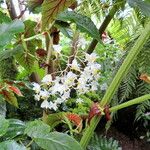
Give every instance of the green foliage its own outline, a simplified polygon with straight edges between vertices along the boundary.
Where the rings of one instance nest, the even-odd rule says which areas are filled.
[[[45,135],[42,135],[36,138],[35,137],[35,142],[41,147],[46,150],[51,150],[49,149],[53,150],[56,149],[60,150],[58,149],[65,150],[83,150],[77,141],[76,141],[71,137],[66,134],[61,133],[57,132],[53,132]]]
[[[26,150],[26,149],[23,145],[19,145],[17,142],[13,141],[5,141],[0,143],[0,148],[3,150]]]
[[[70,6],[71,6],[71,3],[72,5],[74,1],[75,3],[75,0],[64,0],[66,1],[58,0],[54,0],[56,1],[51,0],[47,1],[48,0],[44,0],[43,4],[42,5],[42,28],[43,30],[51,23],[56,19],[58,14],[63,11]]]
[[[42,135],[44,135],[50,132],[50,126],[49,126],[41,121],[40,120],[36,120],[36,121],[29,122],[26,127],[25,131],[25,135],[26,134],[31,137],[36,137],[36,138]]]
[[[121,147],[119,145],[118,141],[117,141],[113,139],[112,138],[108,139],[107,138],[102,136],[99,136],[96,134],[95,133],[91,140],[88,147],[88,150],[121,150]]]
[[[9,124],[8,120],[7,120],[2,116],[0,114],[0,137],[4,135],[7,131]]]
[[[13,139],[18,137],[19,136],[23,135],[24,133],[25,127],[25,123],[23,121],[16,119],[8,119],[9,125],[9,126],[6,133],[4,137],[4,139],[10,140],[14,140]]]
[[[144,15],[149,16],[150,16],[150,2],[146,1],[142,1],[142,0],[141,1],[137,0],[128,0],[128,2],[131,7],[135,7],[136,9],[136,7],[140,8]]]
[[[13,38],[15,34],[19,33],[24,31],[24,26],[22,22],[23,21],[16,20],[14,21],[13,21],[9,23],[4,23],[0,24],[0,49],[1,49],[9,43]]]
[[[95,39],[97,39],[99,42],[100,40],[99,32],[95,25],[90,18],[84,15],[71,11],[66,11],[62,13],[58,16],[58,18],[56,19],[63,21],[69,21],[76,24],[78,29],[82,32],[88,33],[87,34]]]

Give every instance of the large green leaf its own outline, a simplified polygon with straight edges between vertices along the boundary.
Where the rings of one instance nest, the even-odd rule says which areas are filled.
[[[25,130],[25,134],[26,134],[31,137],[37,137],[41,135],[44,135],[50,132],[50,126],[49,126],[43,122],[39,120],[34,121],[30,122],[27,124],[27,126]]]
[[[129,5],[132,7],[136,8],[136,7],[140,8],[144,15],[149,16],[150,16],[150,2],[149,1],[135,0],[128,0]]]
[[[1,143],[0,144],[0,149],[3,150],[26,150],[26,148],[22,145],[20,145],[14,141],[6,141]]]
[[[2,116],[0,114],[0,137],[4,135],[7,131],[9,124],[8,120],[7,120]]]
[[[11,41],[13,38],[15,34],[19,33],[24,31],[24,25],[22,21],[18,20],[15,20],[9,23],[4,23],[0,24],[0,49],[1,49],[10,42],[11,42]]]
[[[86,33],[90,36],[98,40],[98,41],[102,41],[100,39],[99,32],[97,28],[90,18],[86,16],[82,15],[78,13],[76,13],[72,11],[66,11],[62,13],[58,16],[58,18],[56,19],[63,21],[70,21],[76,24],[78,28],[81,32],[85,32]]]
[[[51,23],[56,19],[58,14],[63,11],[70,6],[71,6],[72,3],[76,1],[74,0],[44,0],[43,4],[42,5],[42,27],[43,31],[46,27],[48,27],[50,23]]]
[[[42,148],[46,150],[83,150],[77,141],[71,137],[66,134],[57,132],[53,132],[45,135],[42,135],[36,138],[34,138],[35,142]]]
[[[25,127],[25,123],[20,120],[16,119],[8,119],[9,123],[9,128],[8,126],[7,133],[5,135],[5,139],[10,140],[16,137],[24,134]]]
[[[1,61],[8,58],[13,56],[17,54],[23,53],[23,51],[22,46],[18,45],[18,46],[13,49],[14,50],[9,50],[1,51],[0,54],[0,61]]]

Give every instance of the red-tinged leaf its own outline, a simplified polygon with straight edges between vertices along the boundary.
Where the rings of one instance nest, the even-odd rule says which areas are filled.
[[[90,123],[90,122],[93,117],[98,115],[99,117],[101,115],[101,111],[98,103],[93,103],[92,108],[91,106],[88,118],[88,123]]]
[[[18,107],[18,103],[16,98],[13,92],[5,90],[2,90],[2,94],[7,102],[16,107]]]
[[[111,119],[109,107],[107,104],[104,109],[105,116],[107,121],[109,121]]]
[[[54,21],[59,13],[63,11],[74,3],[77,0],[44,0],[44,1],[42,5],[42,30],[44,30],[47,26],[48,28],[48,25]]]
[[[148,83],[150,83],[150,76],[149,76],[146,74],[141,74],[140,79]]]
[[[18,88],[13,86],[9,86],[9,89],[19,96],[23,96],[21,92]]]
[[[80,132],[82,129],[82,119],[78,114],[70,113],[66,113],[66,116],[70,122],[74,123],[77,127],[77,129],[78,127]]]

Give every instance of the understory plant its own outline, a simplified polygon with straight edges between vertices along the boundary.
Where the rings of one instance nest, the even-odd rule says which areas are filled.
[[[5,113],[1,113],[0,120],[0,147],[4,149],[8,149],[26,150],[24,149],[68,150],[98,149],[98,147],[101,149],[120,149],[117,142],[111,139],[107,140],[104,138],[95,136],[94,142],[94,146],[89,144],[96,127],[103,116],[108,120],[111,120],[111,114],[121,109],[144,102],[150,99],[149,91],[143,94],[125,101],[120,97],[119,103],[115,105],[110,105],[114,102],[115,95],[119,90],[129,71],[140,54],[145,53],[143,48],[150,37],[150,22],[148,16],[150,16],[150,3],[146,1],[139,2],[135,0],[122,1],[118,0],[106,2],[98,1],[94,0],[93,3],[87,1],[85,2],[73,0],[32,0],[22,1],[18,0],[20,14],[16,14],[15,3],[11,0],[9,0],[1,4],[0,15],[0,62],[2,62],[0,68],[1,71],[0,76],[0,91],[2,107],[4,110],[9,109],[5,102],[6,101],[15,107],[14,111],[18,111],[22,102],[18,100],[23,98],[24,95],[23,90],[32,91],[32,96],[27,105],[34,101],[35,106],[39,108],[43,115],[33,121],[23,121],[16,119],[10,119]],[[117,67],[118,59],[123,55],[116,51],[123,49],[115,40],[115,35],[111,38],[111,32],[105,30],[114,23],[112,19],[119,20],[117,14],[125,9],[129,9],[132,14],[139,12],[146,18],[144,24],[137,25],[141,28],[135,41],[127,52],[126,56],[117,71],[110,84],[106,83],[113,70],[113,67]],[[148,84],[150,83],[150,77],[149,72],[139,69],[140,75],[139,80]],[[99,13],[94,16],[90,13],[86,16],[84,11],[94,11],[89,8],[97,8],[97,3],[102,8]],[[104,20],[98,30],[93,22]],[[34,14],[30,20],[26,18],[27,13]],[[132,17],[134,22],[139,22],[137,17]],[[107,61],[110,65],[107,69],[104,63]],[[140,63],[141,69],[147,65]],[[9,67],[13,68],[14,72],[8,70]],[[95,17],[101,14],[102,18]],[[111,53],[109,47],[113,48]],[[132,6],[135,10],[130,10]],[[129,43],[130,38],[126,38]],[[120,41],[122,45],[125,41]],[[91,20],[92,17],[97,19]],[[96,142],[100,139],[100,142]]]

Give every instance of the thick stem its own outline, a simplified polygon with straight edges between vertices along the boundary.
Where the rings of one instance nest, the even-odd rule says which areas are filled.
[[[117,11],[118,11],[120,7],[119,8],[120,4],[118,7],[118,4],[114,4],[108,15],[107,15],[99,29],[100,37],[101,39],[102,34],[106,29],[112,19]],[[89,46],[87,50],[87,53],[91,54],[94,50],[96,46],[98,43],[99,42],[95,39],[93,39]]]
[[[134,60],[147,40],[149,38],[150,34],[150,20],[145,27],[145,28],[140,36],[131,49],[129,53],[123,63],[118,71],[109,87],[106,92],[101,102],[100,103],[101,108],[107,104],[109,104],[115,92],[119,86],[121,81],[123,78],[127,73]],[[85,132],[81,140],[81,146],[85,149],[87,146],[98,123],[100,119],[100,117],[97,119],[94,117],[90,126]],[[89,133],[90,131],[90,135]]]

